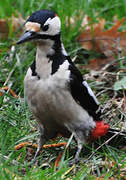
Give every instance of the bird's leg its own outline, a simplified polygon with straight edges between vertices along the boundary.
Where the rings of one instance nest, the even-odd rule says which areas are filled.
[[[43,145],[45,143],[44,130],[43,126],[41,125],[39,125],[38,128],[39,133],[38,144],[37,150],[34,157],[34,160],[36,160],[36,157],[39,155]]]
[[[83,142],[79,143],[78,144],[77,151],[75,155],[74,159],[70,160],[69,163],[70,166],[77,163],[79,160],[79,156],[83,146],[82,143]]]
[[[79,134],[75,134],[74,136],[77,142],[77,149],[74,159],[69,162],[70,167],[73,163],[74,164],[77,163],[79,160],[79,156],[83,147],[83,142],[84,144],[83,140],[84,141],[83,133],[79,132]]]
[[[79,161],[79,156],[81,152],[83,146],[82,142],[78,142],[77,153],[76,151],[75,158],[74,159],[75,163]]]

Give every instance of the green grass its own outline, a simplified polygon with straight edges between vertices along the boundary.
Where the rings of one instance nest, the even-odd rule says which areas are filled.
[[[8,39],[1,40],[0,45],[0,87],[7,85],[13,89],[21,98],[16,99],[7,92],[0,99],[0,176],[0,180],[12,180],[16,178],[25,180],[29,179],[36,180],[44,179],[53,180],[70,178],[76,180],[88,180],[88,179],[92,180],[96,179],[96,176],[104,176],[104,180],[112,176],[120,180],[120,174],[125,166],[126,168],[125,151],[120,151],[117,146],[114,148],[108,145],[102,147],[102,151],[97,151],[88,163],[83,163],[84,159],[88,158],[94,150],[94,144],[86,148],[87,152],[81,154],[81,162],[74,167],[68,174],[65,174],[69,169],[67,160],[63,160],[57,172],[54,167],[54,162],[60,151],[64,151],[63,148],[45,150],[39,158],[40,160],[40,166],[37,166],[31,162],[27,148],[24,148],[17,151],[14,150],[14,146],[21,142],[25,141],[36,142],[38,134],[36,130],[35,131],[37,125],[35,120],[25,102],[23,88],[23,80],[27,69],[33,60],[35,53],[35,47],[29,43],[19,47],[15,45],[15,49],[12,53],[11,46],[18,40],[17,34],[20,30],[16,32],[11,32]],[[116,15],[119,19],[126,16],[126,0],[115,0],[113,4],[113,0],[103,0],[105,1],[97,0],[57,0],[17,0],[5,0],[1,1],[0,12],[0,18],[7,19],[9,22],[10,32],[11,30],[11,21],[8,20],[13,13],[17,17],[19,11],[25,19],[28,16],[33,12],[40,9],[50,9],[56,11],[60,17],[62,22],[62,35],[63,41],[68,52],[73,58],[81,48],[77,43],[76,39],[81,30],[80,25],[84,14],[88,14],[92,18],[91,21],[93,23],[97,22],[96,18],[98,17],[107,19],[105,28],[108,28],[113,25],[112,18]],[[110,99],[110,95],[102,93],[99,97],[100,102],[103,104]],[[104,89],[96,82],[90,82],[93,89],[98,93]],[[73,156],[76,146],[72,140],[71,150],[66,152],[67,159]],[[79,20],[75,22],[75,26],[70,25],[70,17],[75,18],[81,13]],[[121,112],[117,112],[120,114],[116,118],[116,123],[114,117],[112,124],[118,123]],[[10,72],[12,72],[8,82],[5,85],[5,83]],[[122,92],[118,92],[118,94],[122,96]],[[66,23],[66,17],[68,17],[67,24]],[[113,162],[113,166],[109,165]],[[59,140],[57,141],[63,141],[64,139]],[[46,162],[46,168],[44,167]]]

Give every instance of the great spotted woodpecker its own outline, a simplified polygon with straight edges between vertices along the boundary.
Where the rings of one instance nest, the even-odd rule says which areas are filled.
[[[102,121],[100,117],[99,104],[94,94],[91,89],[83,78],[81,74],[69,57],[65,49],[61,39],[61,22],[59,17],[53,12],[49,10],[40,10],[35,12],[26,20],[25,27],[25,31],[24,35],[20,38],[17,44],[20,44],[29,41],[35,41],[37,45],[36,57],[33,63],[29,68],[25,77],[24,81],[24,85],[25,95],[29,106],[31,110],[37,119],[40,136],[38,142],[38,148],[36,152],[35,157],[39,154],[43,144],[48,140],[57,136],[58,133],[62,134],[64,137],[68,137],[72,134],[77,142],[78,146],[73,162],[77,162],[84,143],[91,137],[98,138],[98,137],[106,134],[109,128],[109,126]]]

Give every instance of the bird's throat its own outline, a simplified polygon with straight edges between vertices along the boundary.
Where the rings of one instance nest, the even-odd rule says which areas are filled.
[[[66,54],[64,54],[64,46],[62,45],[60,39],[59,41],[55,40],[47,40],[40,43],[37,45],[36,60],[36,70],[35,70],[37,74],[40,78],[41,79],[45,79],[49,77],[51,75],[57,72],[59,68],[59,67],[66,59]]]
[[[48,78],[51,73],[52,63],[49,59],[48,55],[50,55],[54,54],[54,51],[52,47],[53,47],[53,41],[47,41],[49,42],[39,44],[37,47],[36,58],[36,73],[39,75],[40,79],[44,79]]]

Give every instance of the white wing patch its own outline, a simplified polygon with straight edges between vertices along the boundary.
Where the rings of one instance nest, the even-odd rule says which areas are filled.
[[[82,81],[84,82],[82,84],[87,88],[88,92],[90,95],[91,96],[92,96],[94,100],[96,103],[96,104],[100,104],[99,103],[96,97],[93,92],[89,86],[86,81]]]
[[[63,55],[68,56],[68,55],[64,47],[63,42],[61,45]]]

